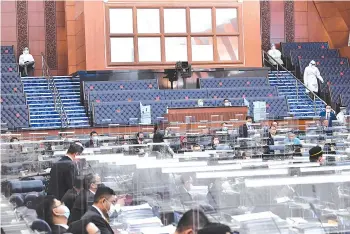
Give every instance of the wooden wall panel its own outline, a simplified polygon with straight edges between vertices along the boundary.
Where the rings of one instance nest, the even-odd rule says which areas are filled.
[[[271,29],[270,30],[270,44],[273,43],[278,45],[279,47],[279,43],[285,41],[285,29],[284,31],[285,25],[284,2],[282,1],[269,1],[270,3],[271,24],[270,25]]]

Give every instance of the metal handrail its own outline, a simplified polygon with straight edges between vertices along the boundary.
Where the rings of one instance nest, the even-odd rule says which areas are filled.
[[[50,73],[50,69],[45,59],[45,55],[41,52],[42,62],[42,71],[43,75],[47,80],[48,84],[48,88],[51,92],[53,96],[55,109],[58,113],[60,117],[61,122],[61,126],[62,128],[66,128],[70,125],[68,117],[66,112],[59,92],[57,88],[54,80]]]
[[[295,75],[288,70],[282,65],[278,63],[275,59],[266,52],[262,50],[263,60],[263,64],[265,61],[267,62],[271,65],[272,65],[270,61],[271,60],[275,62],[276,64],[277,74],[279,78],[278,72],[279,73],[280,69],[285,72],[287,72],[290,76],[294,78],[296,82],[297,98],[298,101],[299,99],[299,86],[300,84],[307,90],[314,95],[312,100],[310,96],[310,98],[313,102],[314,106],[314,112],[316,112],[316,99],[320,100],[324,105],[327,105],[327,103],[317,95],[310,90],[307,86],[299,80],[298,79]],[[305,93],[307,96],[309,95],[305,92]],[[285,84],[283,81],[283,80],[281,81]],[[264,58],[267,57],[268,59]]]

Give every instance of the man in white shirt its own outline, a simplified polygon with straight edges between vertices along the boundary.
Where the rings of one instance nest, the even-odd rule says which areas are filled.
[[[19,58],[19,65],[20,71],[22,76],[28,76],[28,73],[34,70],[35,64],[34,58],[33,57],[29,52],[28,46],[23,49],[23,53]]]
[[[340,111],[337,115],[336,117],[340,124],[342,124],[342,125],[346,123],[346,120],[345,115],[347,114],[346,107],[342,106],[341,108],[340,106]]]
[[[273,65],[277,65],[277,63],[281,65],[283,65],[284,64],[281,58],[282,55],[280,51],[276,49],[275,45],[273,44],[272,43],[271,48],[268,52],[268,54],[274,59],[269,58],[270,63]]]

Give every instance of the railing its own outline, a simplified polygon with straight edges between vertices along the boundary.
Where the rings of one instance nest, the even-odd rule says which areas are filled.
[[[315,114],[317,110],[317,101],[321,101],[324,105],[327,105],[326,102],[314,93],[299,80],[298,79],[294,74],[287,70],[284,66],[280,64],[272,57],[267,53],[264,51],[262,51],[263,62],[264,66],[266,61],[272,67],[276,68],[277,72],[277,77],[285,84],[284,80],[283,80],[279,74],[279,72],[284,71],[282,72],[287,73],[292,77],[293,77],[295,81],[296,91],[297,101],[299,101],[299,97],[302,96],[309,96],[312,101],[313,101],[314,110]],[[299,91],[299,87],[301,87],[306,88],[304,92]],[[274,61],[277,65],[273,65],[270,61],[270,60]],[[306,91],[307,89],[309,92],[308,94]],[[320,87],[319,90],[321,90]]]
[[[42,72],[48,83],[48,88],[51,92],[53,96],[55,109],[58,113],[60,117],[61,123],[61,128],[66,128],[70,125],[68,117],[66,111],[65,111],[63,103],[58,90],[55,84],[55,82],[53,78],[50,73],[50,69],[48,65],[47,64],[45,57],[43,53],[41,53],[42,59]]]

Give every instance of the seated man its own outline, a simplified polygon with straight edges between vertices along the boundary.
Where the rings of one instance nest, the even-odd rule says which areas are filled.
[[[321,164],[323,164],[324,161],[323,156],[323,152],[321,147],[320,146],[316,146],[312,148],[309,151],[309,158],[310,162],[317,162]]]
[[[332,122],[333,120],[337,120],[336,116],[330,105],[327,105],[325,111],[320,112],[320,117],[329,121],[329,123],[328,127],[332,127]]]
[[[78,220],[83,216],[90,206],[92,206],[93,202],[94,196],[98,188],[101,187],[101,178],[96,174],[89,174],[84,177],[83,188],[84,189],[80,192],[75,201],[72,210],[72,214],[70,218],[69,219],[69,223],[71,223]]]
[[[21,74],[22,77],[28,76],[29,73],[32,73],[33,69],[34,71],[35,62],[33,57],[29,52],[28,46],[23,49],[23,53],[19,58],[19,67]]]
[[[296,137],[296,136],[293,132],[289,132],[287,136],[284,141],[284,144],[289,145],[301,145],[301,143],[300,139]]]
[[[202,229],[198,230],[198,234],[231,234],[231,228],[229,226],[219,223],[210,223],[207,225]]]
[[[69,189],[65,194],[62,199],[62,202],[70,209],[68,210],[72,210],[74,203],[76,199],[76,198],[80,192],[83,188],[83,178],[78,176],[74,179],[73,188]]]
[[[183,214],[183,215],[179,221],[179,222],[176,229],[175,234],[193,234],[197,232],[197,230],[202,229],[202,228],[210,223],[209,219],[206,216],[203,211],[199,210],[191,209]]]
[[[67,224],[70,213],[69,209],[62,202],[58,200],[53,196],[52,195],[48,195],[43,198],[43,199],[39,204],[36,209],[37,214],[39,218],[47,222],[50,227],[51,227],[52,233],[53,234],[61,234],[65,233],[68,229],[68,225]]]
[[[223,102],[224,106],[228,107],[226,106],[232,106],[231,102],[226,98],[225,98]]]
[[[90,134],[90,139],[85,145],[86,148],[97,148],[101,146],[99,139],[98,134],[96,131],[92,131]]]

